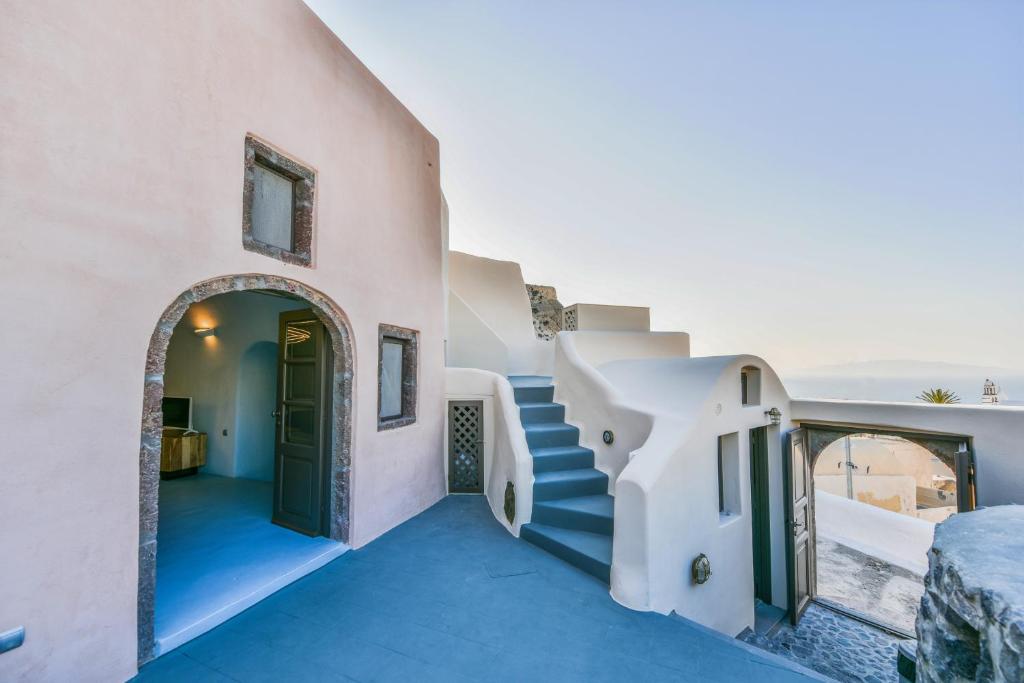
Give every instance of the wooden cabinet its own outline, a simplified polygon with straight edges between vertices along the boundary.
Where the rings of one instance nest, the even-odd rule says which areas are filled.
[[[199,466],[206,465],[206,459],[207,433],[193,432],[187,433],[182,430],[172,429],[164,429],[162,434],[161,447],[160,472],[162,479],[168,479],[195,474]]]

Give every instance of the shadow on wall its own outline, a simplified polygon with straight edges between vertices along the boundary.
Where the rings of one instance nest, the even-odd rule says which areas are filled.
[[[242,478],[269,481],[273,479],[275,423],[272,413],[275,409],[277,386],[277,363],[278,345],[272,342],[263,341],[252,344],[244,353],[240,361],[236,398],[235,449],[236,476]]]

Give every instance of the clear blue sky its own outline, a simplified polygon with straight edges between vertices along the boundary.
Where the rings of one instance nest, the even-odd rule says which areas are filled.
[[[695,354],[754,352],[784,371],[823,364],[897,358],[1024,368],[1024,2],[967,1],[621,2],[307,0],[330,27],[441,141],[443,187],[451,208],[451,248],[521,262],[528,281],[555,285],[562,301],[650,305],[655,327],[690,331]]]

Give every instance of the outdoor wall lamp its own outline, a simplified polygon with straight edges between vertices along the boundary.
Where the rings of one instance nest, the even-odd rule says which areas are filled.
[[[781,421],[782,414],[780,410],[776,407],[772,407],[769,411],[765,411],[765,415],[770,419],[771,424],[776,426],[780,425]]]
[[[194,329],[194,334],[198,337],[203,338],[211,336],[216,336],[216,327],[202,327]]]
[[[614,441],[614,433],[610,430],[604,430],[602,438],[603,438],[603,442],[607,445],[611,445]]]
[[[705,554],[701,553],[693,560],[691,567],[691,572],[693,580],[696,584],[704,584],[709,580],[712,574],[709,558]]]

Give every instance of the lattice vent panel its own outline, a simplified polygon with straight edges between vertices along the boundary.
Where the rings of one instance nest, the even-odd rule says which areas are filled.
[[[458,403],[452,402],[449,407],[449,470],[450,490],[463,492],[482,491],[483,436],[482,429],[482,402]]]

